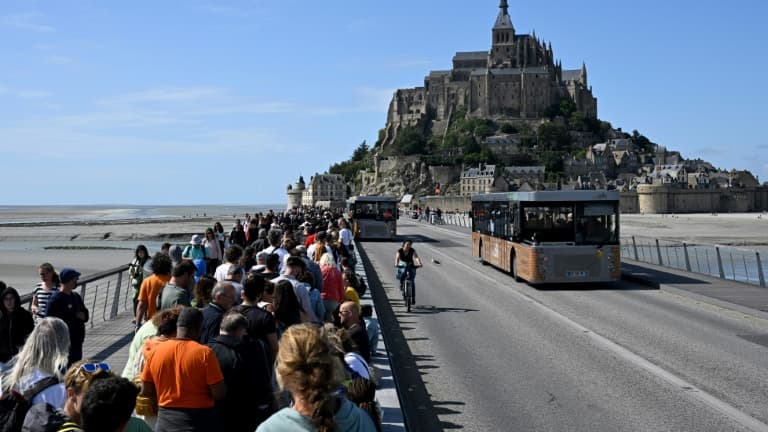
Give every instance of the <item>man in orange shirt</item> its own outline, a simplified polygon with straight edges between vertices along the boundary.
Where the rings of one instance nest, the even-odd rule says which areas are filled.
[[[177,323],[177,338],[161,343],[147,356],[141,376],[142,384],[141,395],[157,398],[159,408],[155,432],[186,431],[209,431],[216,430],[218,421],[214,402],[223,399],[226,393],[223,375],[215,353],[208,347],[198,343],[201,331],[203,315],[197,308],[185,307],[180,313]]]
[[[144,279],[140,287],[138,298],[138,304],[135,313],[135,321],[136,329],[140,328],[145,314],[147,321],[151,319],[157,311],[156,308],[156,299],[161,289],[169,282],[173,265],[170,256],[159,253],[154,256],[151,265],[153,273],[150,277]]]

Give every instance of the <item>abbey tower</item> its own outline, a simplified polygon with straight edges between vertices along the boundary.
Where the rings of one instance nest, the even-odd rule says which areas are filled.
[[[454,113],[460,112],[472,117],[530,120],[546,117],[546,112],[563,98],[569,98],[584,116],[597,118],[597,101],[588,85],[586,65],[574,70],[564,70],[560,62],[555,60],[551,44],[541,40],[534,34],[517,34],[511,19],[507,0],[501,0],[498,14],[491,33],[491,47],[490,51],[457,52],[453,58],[451,70],[431,71],[424,81],[424,87],[396,90],[389,107],[384,145],[392,141],[402,126],[424,126],[426,120],[433,120],[438,124],[448,121]]]

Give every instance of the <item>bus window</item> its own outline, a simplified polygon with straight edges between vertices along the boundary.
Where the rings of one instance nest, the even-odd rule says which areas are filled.
[[[549,242],[574,242],[575,238],[573,220],[574,208],[570,206],[524,206],[522,209],[522,219],[520,226],[521,240],[534,243]]]
[[[580,244],[599,244],[614,243],[618,241],[617,218],[616,210],[612,205],[604,204],[585,204],[582,210],[582,214],[577,218],[576,227],[576,241]]]

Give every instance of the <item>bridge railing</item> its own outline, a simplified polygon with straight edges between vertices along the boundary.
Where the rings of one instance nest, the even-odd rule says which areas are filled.
[[[94,274],[81,277],[75,289],[81,296],[86,307],[89,311],[90,315],[89,323],[92,328],[102,323],[114,320],[118,314],[131,310],[133,306],[132,297],[132,289],[130,285],[130,278],[128,273],[129,265],[125,265]],[[22,303],[31,306],[33,293],[29,293],[21,296]]]
[[[766,269],[763,263],[764,259],[758,251],[722,245],[702,244],[635,236],[621,238],[622,257],[652,264],[720,278],[733,280],[766,287]]]

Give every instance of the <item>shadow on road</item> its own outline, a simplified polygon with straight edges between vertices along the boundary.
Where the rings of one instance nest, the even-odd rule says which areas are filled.
[[[451,423],[441,422],[437,417],[436,409],[427,390],[419,368],[426,369],[434,366],[423,363],[434,361],[433,356],[415,355],[411,352],[401,326],[387,297],[381,282],[368,257],[363,244],[358,243],[358,250],[363,262],[383,337],[385,338],[390,355],[390,362],[400,401],[407,430],[424,432],[441,431],[445,429],[456,429],[461,427]]]

